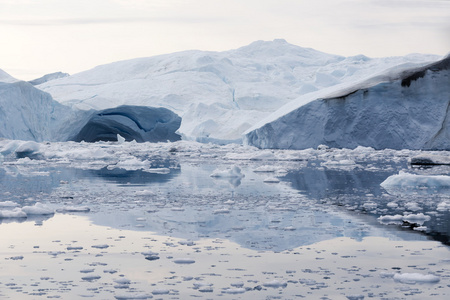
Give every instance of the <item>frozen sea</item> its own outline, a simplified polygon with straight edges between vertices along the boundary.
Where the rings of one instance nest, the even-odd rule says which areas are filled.
[[[345,299],[450,299],[450,165],[416,166],[410,164],[411,158],[421,155],[433,155],[446,161],[449,152],[376,150],[360,147],[353,150],[320,148],[296,151],[282,150],[263,150],[237,145],[221,146],[182,141],[174,143],[40,143],[0,140],[0,299]]]

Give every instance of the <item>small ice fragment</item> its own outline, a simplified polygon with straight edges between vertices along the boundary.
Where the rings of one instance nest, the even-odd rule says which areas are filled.
[[[91,273],[95,271],[95,269],[84,269],[79,271],[82,273]]]
[[[123,144],[125,142],[125,138],[123,137],[119,134],[117,134],[117,141],[119,144]]]
[[[346,296],[348,300],[362,300],[364,299],[364,295],[348,295],[350,296]]]
[[[88,276],[82,277],[82,280],[85,281],[93,281],[97,280],[101,278],[101,276],[95,275],[92,275]]]
[[[100,249],[105,249],[109,247],[109,245],[105,244],[100,244],[98,245],[94,245],[90,247]]]
[[[238,282],[229,284],[234,287],[241,288],[244,286],[244,282],[240,281]]]
[[[24,257],[22,256],[14,256],[9,258],[11,260],[23,260]]]
[[[0,207],[19,207],[20,205],[18,203],[10,201],[2,201],[4,202],[0,202]]]
[[[210,287],[214,285],[211,283],[197,281],[193,283],[194,289],[198,289],[206,287]]]
[[[263,286],[268,287],[276,288],[283,287],[283,288],[287,286],[287,283],[285,282],[281,282],[277,280],[272,280],[274,281],[271,281],[263,283]]]
[[[170,290],[166,289],[156,289],[152,291],[152,294],[155,295],[162,295],[169,294],[170,292]]]
[[[118,300],[123,300],[140,299],[149,299],[153,298],[153,296],[148,294],[142,294],[128,293],[130,294],[117,295],[113,296]]]
[[[56,211],[63,212],[90,212],[90,208],[86,206],[75,207],[73,206],[68,206],[61,208]]]
[[[28,215],[50,215],[54,214],[54,210],[43,204],[38,202],[39,203],[36,203],[32,206],[26,206],[22,207],[22,211],[26,213]]]
[[[246,290],[243,288],[236,288],[230,289],[232,288],[227,288],[222,291],[222,293],[231,294],[240,294],[245,293]]]
[[[156,194],[155,192],[148,190],[140,190],[142,191],[137,191],[133,194],[136,196],[155,196]]]
[[[182,207],[173,207],[172,206],[171,211],[183,211],[186,210]]]
[[[195,260],[188,258],[181,258],[173,260],[174,263],[179,264],[191,264],[195,263]]]
[[[273,177],[268,177],[269,178],[265,178],[263,181],[263,182],[268,183],[278,183],[281,181],[277,178]]]
[[[226,208],[222,208],[224,209],[217,209],[212,212],[215,214],[225,214],[230,213],[230,210]]]
[[[288,226],[282,229],[285,231],[292,231],[296,230],[296,228],[292,226]]]
[[[437,283],[440,281],[440,277],[430,274],[426,274],[426,275],[418,273],[404,273],[400,274],[395,274],[393,277],[394,280],[399,282],[412,284],[415,283]]]
[[[17,207],[12,210],[0,210],[0,219],[5,218],[26,218],[27,216],[27,215],[21,208]]]
[[[128,285],[132,282],[128,279],[123,277],[120,278],[112,280],[116,283],[124,285]]]
[[[192,246],[196,245],[194,244],[196,243],[190,240],[184,240],[177,242],[181,245]]]
[[[144,259],[151,261],[158,260],[160,257],[157,255],[148,255],[144,257],[146,258]]]

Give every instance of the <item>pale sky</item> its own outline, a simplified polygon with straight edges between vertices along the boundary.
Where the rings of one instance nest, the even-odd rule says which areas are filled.
[[[238,48],[257,40],[286,39],[289,43],[322,51],[346,56],[362,54],[372,57],[404,55],[411,53],[427,53],[444,55],[450,52],[450,0],[183,0],[0,0],[0,69],[19,79],[30,80],[52,72],[60,71],[72,74],[103,64],[121,60],[194,49],[220,51]]]

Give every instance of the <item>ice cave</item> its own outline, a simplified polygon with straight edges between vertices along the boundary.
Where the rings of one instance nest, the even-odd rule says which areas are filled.
[[[91,115],[87,122],[76,135],[73,140],[78,142],[83,141],[87,142],[108,141],[117,141],[117,134],[123,137],[126,141],[149,142],[158,142],[175,141],[180,140],[180,135],[175,133],[181,123],[181,118],[170,110],[161,107],[127,106],[119,106],[119,107],[98,111]]]

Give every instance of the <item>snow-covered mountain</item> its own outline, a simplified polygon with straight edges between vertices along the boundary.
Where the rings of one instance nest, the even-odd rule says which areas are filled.
[[[347,148],[354,148],[358,146],[366,146],[378,149],[390,148],[395,149],[427,149],[450,150],[450,55],[443,60],[423,66],[398,66],[371,78],[356,83],[340,85],[303,96],[288,104],[249,130],[245,137],[246,143],[262,148],[303,149],[318,146],[322,144],[332,147]]]
[[[300,96],[313,93],[339,84],[353,82],[380,72],[393,66],[407,63],[436,61],[439,57],[431,55],[411,55],[403,57],[378,58],[374,59],[363,56],[345,57],[323,53],[315,50],[292,45],[283,40],[275,40],[270,42],[258,41],[239,49],[222,52],[188,51],[152,57],[122,61],[100,66],[84,72],[46,82],[36,87],[51,94],[54,99],[75,109],[88,110],[92,109],[101,110],[126,105],[131,105],[166,108],[181,116],[182,120],[178,133],[184,138],[206,142],[241,142],[242,133],[284,105]]]

